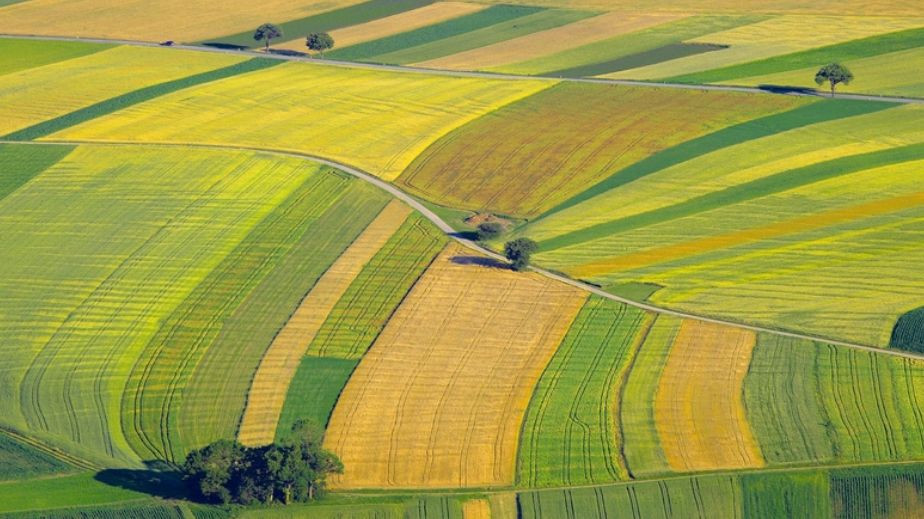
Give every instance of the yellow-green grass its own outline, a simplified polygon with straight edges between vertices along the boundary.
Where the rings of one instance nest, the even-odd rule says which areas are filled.
[[[279,23],[358,2],[358,0],[269,0],[258,3],[246,0],[233,0],[223,3],[219,10],[210,2],[190,2],[182,0],[165,0],[154,3],[141,0],[88,0],[77,2],[62,0],[32,0],[4,7],[0,11],[0,34],[31,34],[93,38],[129,39],[160,42],[166,40],[195,41],[253,29],[262,22],[270,20]]]
[[[167,95],[57,133],[52,137],[70,139],[224,144],[279,149],[316,154],[362,168],[387,180],[393,179],[423,150],[442,135],[490,111],[550,86],[549,82],[527,81],[504,81],[468,78],[456,78],[290,63],[270,69],[210,83],[192,90]]]
[[[420,276],[447,242],[447,238],[420,215],[415,213],[411,215],[403,225],[358,275],[330,313],[309,347],[308,355],[349,359],[359,359],[378,336],[397,307]]]
[[[558,206],[528,228],[530,236],[541,241],[553,240],[597,226],[680,204],[688,200],[796,168],[830,160],[843,156],[875,151],[918,142],[924,137],[924,125],[920,107],[846,101],[826,101],[805,105],[718,131],[664,150],[648,159],[633,164]]]
[[[0,38],[0,75],[11,73],[21,70],[39,67],[95,53],[113,47],[107,44],[46,40]]]
[[[32,69],[22,70],[0,76],[0,134],[6,134],[137,89],[242,62],[247,58],[231,55],[186,51],[169,51],[153,48],[124,46],[114,48]]]
[[[0,381],[4,423],[41,436],[53,443],[70,443],[110,459],[110,463],[130,463],[137,459],[122,436],[119,401],[133,363],[160,323],[257,222],[303,180],[310,170],[300,160],[279,160],[253,153],[224,154],[200,150],[173,149],[153,150],[88,146],[80,147],[0,202],[0,220],[4,229],[1,257],[5,268],[0,279],[0,290],[4,293],[0,331],[5,359]]]
[[[591,298],[586,302],[539,381],[525,416],[518,460],[518,484],[527,487],[593,484],[627,479],[619,421],[619,414],[622,402],[620,389],[636,350],[651,324],[651,318],[641,311],[601,298]]]
[[[791,108],[805,102],[797,99],[735,93],[608,86],[568,83],[556,86],[493,112],[458,129],[435,143],[416,159],[398,179],[397,184],[423,197],[444,205],[529,217],[543,213],[631,165],[684,142],[739,123]]]
[[[96,479],[92,472],[65,476],[5,482],[0,482],[0,513],[7,513],[33,511],[40,511],[44,514],[54,514],[54,510],[74,507],[129,502],[152,502],[150,495],[134,490],[105,483]]]
[[[812,15],[783,15],[759,22],[689,39],[686,43],[702,43],[728,45],[727,49],[672,60],[648,66],[640,67],[605,75],[611,78],[653,79],[683,75],[805,50],[895,31],[924,26],[924,18],[879,16],[875,17]]]
[[[843,61],[856,78],[847,85],[838,85],[837,91],[852,93],[869,93],[895,96],[924,97],[924,80],[920,73],[920,64],[924,59],[924,48],[919,47],[912,49],[882,54],[875,56]],[[817,67],[811,67],[785,72],[737,79],[724,82],[729,84],[790,86],[801,88],[819,88],[826,91],[827,85],[819,87],[814,83],[814,77]]]
[[[122,399],[123,427],[133,447],[141,456],[180,461],[190,449],[200,447],[216,439],[234,437],[241,419],[251,382],[263,355],[277,334],[321,275],[388,201],[384,194],[363,183],[330,172],[320,173],[315,166],[306,165],[302,183],[268,213],[163,321],[134,366]]]
[[[526,61],[559,51],[592,43],[622,34],[639,30],[680,18],[684,15],[614,12],[608,12],[562,26],[521,36],[485,46],[419,63],[418,66],[443,69],[483,70],[504,71],[504,65]]]
[[[621,402],[619,425],[622,431],[624,446],[623,451],[626,459],[628,471],[633,478],[646,477],[669,472],[670,468],[661,445],[655,422],[654,402],[657,394],[659,381],[681,322],[679,318],[666,315],[658,315],[633,361],[624,386],[621,390]]]
[[[750,422],[769,464],[819,464],[924,459],[924,416],[921,405],[924,401],[924,362],[835,347],[819,343],[770,335],[761,335],[745,383],[744,393]]]
[[[720,16],[708,15],[686,17],[674,20],[665,20],[665,23],[573,48],[549,54],[517,63],[504,65],[497,70],[510,73],[537,75],[541,74],[575,76],[603,74],[612,70],[596,70],[596,65],[667,45],[679,43],[692,38],[757,22],[765,18],[759,15],[743,16]]]

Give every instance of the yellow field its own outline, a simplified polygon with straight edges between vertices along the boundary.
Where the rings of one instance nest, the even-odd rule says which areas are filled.
[[[681,18],[683,15],[677,15],[626,13],[607,13],[563,26],[534,33],[448,56],[420,63],[418,65],[432,68],[457,69],[504,70],[503,65],[525,61],[555,52],[577,47],[623,34],[633,32]]]
[[[690,471],[763,466],[763,461],[746,419],[743,397],[742,383],[747,372],[756,338],[754,332],[701,321],[683,320],[659,383],[655,404],[655,420],[665,455],[672,469],[680,471]]]
[[[628,270],[725,248],[729,248],[752,242],[771,240],[784,236],[835,225],[924,205],[924,191],[911,194],[843,207],[796,218],[784,220],[761,226],[722,234],[704,237],[615,257],[594,261],[567,270],[575,277],[584,278],[591,277],[619,270]]]
[[[405,220],[411,211],[409,207],[397,201],[392,201],[332,265],[318,281],[289,320],[275,338],[260,363],[249,391],[245,410],[237,439],[245,445],[263,445],[272,443],[289,385],[308,347],[328,314],[364,266],[381,248]]]
[[[380,38],[430,25],[485,9],[487,5],[452,1],[440,2],[365,23],[335,30],[330,32],[335,42],[336,48],[340,49],[351,45]],[[298,38],[273,46],[279,48],[307,52],[305,45],[305,35],[298,35]]]
[[[166,52],[160,49],[137,47],[118,47],[86,56],[0,76],[0,135],[5,134],[139,88],[231,65],[245,60],[238,56],[186,51]]]
[[[55,134],[55,138],[94,140],[224,144],[305,152],[344,162],[362,168],[387,180],[396,178],[416,156],[447,132],[494,109],[551,86],[553,82],[527,81],[501,81],[473,78],[454,78],[420,74],[378,71],[299,63],[288,63],[273,68],[207,84],[187,91],[177,92],[71,128]]]
[[[702,71],[838,43],[884,33],[924,26],[924,19],[915,17],[805,16],[787,15],[688,40],[693,43],[705,43],[730,45],[728,49],[705,53],[605,75],[604,77],[619,78],[654,79]]]
[[[891,16],[924,15],[924,4],[916,0],[873,0],[868,2],[861,0],[818,0],[810,3],[800,0],[711,0],[707,2],[700,0],[478,0],[488,3],[522,4],[543,6],[594,9],[627,12],[675,12],[712,14],[717,13],[740,13],[747,14],[762,13],[785,14],[823,14],[868,16],[872,13],[881,14],[887,13]]]
[[[468,253],[461,246],[451,245],[437,258],[405,300],[354,372],[335,407],[324,443],[341,457],[347,471],[330,482],[334,488],[362,488],[481,487],[513,484],[521,421],[536,382],[587,296],[580,291],[532,273],[516,273]]]
[[[358,0],[264,0],[257,2],[250,0],[225,0],[218,5],[212,2],[179,0],[31,0],[0,8],[0,33],[53,35],[157,41],[172,40],[189,42],[231,34],[252,29],[264,21],[283,22],[358,2]]]
[[[492,518],[490,505],[488,499],[474,499],[463,502],[463,519],[490,519]]]

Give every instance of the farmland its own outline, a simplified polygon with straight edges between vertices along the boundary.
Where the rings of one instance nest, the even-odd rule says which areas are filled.
[[[919,260],[924,249],[924,108],[920,100],[839,94],[848,91],[920,96],[924,9],[910,2],[768,2],[593,0],[358,0],[224,5],[221,14],[196,2],[0,1],[0,502],[0,515],[15,517],[377,518],[918,517],[924,509],[924,287]],[[815,69],[842,60],[858,77],[829,98],[813,93]],[[536,240],[530,269],[499,254],[516,237]],[[305,33],[332,32],[337,46],[321,55],[306,56]],[[264,53],[252,29],[266,20],[284,31]],[[200,479],[185,456],[218,440],[234,440],[201,452]],[[55,40],[10,33],[64,35]]]

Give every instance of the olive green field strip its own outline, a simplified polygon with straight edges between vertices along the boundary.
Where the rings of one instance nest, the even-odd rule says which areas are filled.
[[[657,89],[568,83],[556,86],[499,109],[461,127],[434,143],[413,162],[395,183],[411,192],[444,205],[530,217],[572,204],[614,187],[632,177],[634,165],[646,162],[663,165],[668,162],[658,156],[670,154],[677,160],[687,156],[671,150],[684,147],[684,141],[699,142],[699,146],[687,148],[686,155],[701,149],[709,135],[732,133],[721,128],[746,126],[748,120],[761,121],[775,117],[766,114],[789,110],[806,102],[802,99],[751,96],[746,94],[719,92],[672,92]],[[582,193],[588,184],[600,186]],[[511,182],[510,172],[516,175],[516,182]],[[517,135],[523,138],[509,139],[508,135]]]
[[[413,285],[448,241],[447,237],[418,213],[413,213],[363,269],[328,315],[309,348],[308,355],[358,360],[372,344]]]
[[[71,146],[40,147],[12,144],[0,144],[0,192],[0,200],[16,190],[33,178],[53,165],[69,154],[75,148]]]
[[[4,431],[0,431],[0,481],[15,480],[65,473],[74,472],[76,468],[46,451],[37,448]]]
[[[627,475],[618,428],[620,407],[619,388],[641,337],[647,332],[651,319],[642,311],[601,298],[591,297],[585,304],[539,381],[524,420],[518,463],[518,485],[529,487],[581,485],[626,480]]]
[[[326,428],[329,419],[338,398],[359,360],[306,356],[301,359],[298,368],[289,386],[284,405],[275,432],[277,441],[283,439],[291,432],[294,425],[300,421],[305,421],[312,427],[322,431]]]
[[[327,171],[311,175],[275,208],[253,230],[165,320],[133,369],[122,400],[123,428],[136,451],[150,457],[175,461],[182,460],[187,452],[222,437],[233,437],[237,432],[253,377],[268,347],[322,275],[389,200],[370,186]]]
[[[32,511],[41,517],[54,517],[59,510],[64,518],[75,516],[67,513],[67,509],[79,507],[97,507],[118,503],[149,503],[153,501],[149,495],[145,493],[105,483],[96,479],[93,473],[87,472],[57,477],[32,479],[19,481],[0,482],[0,512],[5,518],[8,513]]]
[[[318,32],[329,32],[340,28],[363,23],[404,12],[433,3],[433,0],[369,0],[305,17],[276,24],[286,38],[299,38],[304,39],[309,33]],[[263,45],[253,39],[254,31],[246,31],[240,33],[208,39],[202,43],[217,43],[245,48]]]
[[[237,436],[238,440],[245,445],[259,446],[272,443],[276,435],[276,427],[282,410],[289,385],[297,370],[301,360],[327,316],[355,279],[363,267],[370,261],[401,226],[412,210],[397,200],[392,200],[324,273],[300,303],[298,307],[275,337],[260,362],[247,395],[247,402]]]
[[[0,42],[0,75],[43,66],[95,53],[113,47],[106,44],[44,40],[34,40],[3,38]]]

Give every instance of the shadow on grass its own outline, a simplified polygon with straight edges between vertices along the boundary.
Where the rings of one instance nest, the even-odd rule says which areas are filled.
[[[478,241],[479,239],[478,233],[474,231],[459,231],[450,234],[451,236],[462,239],[472,241]]]
[[[143,470],[126,469],[105,469],[95,474],[94,479],[108,485],[167,499],[189,499],[188,493],[179,473],[175,471]]]
[[[509,270],[510,268],[509,264],[493,258],[478,256],[455,256],[451,258],[452,263],[463,265],[472,265]]]
[[[816,89],[808,87],[803,87],[779,85],[761,84],[757,86],[757,88],[764,91],[777,94],[799,94],[818,95],[819,92]]]
[[[309,57],[309,53],[294,50],[286,49],[275,49],[271,48],[268,53],[278,55],[294,57]]]
[[[217,42],[206,42],[201,44],[204,46],[209,47],[226,50],[246,50],[249,48],[246,46],[236,44]]]

